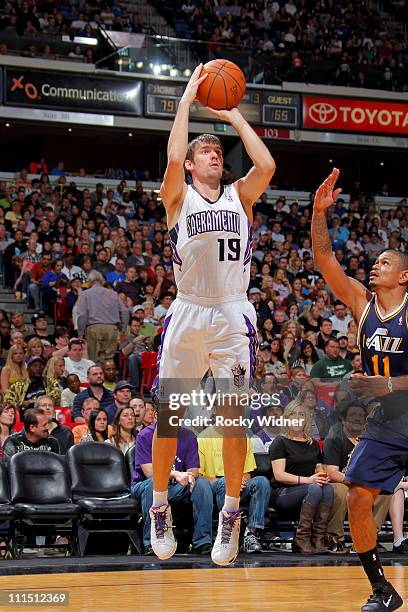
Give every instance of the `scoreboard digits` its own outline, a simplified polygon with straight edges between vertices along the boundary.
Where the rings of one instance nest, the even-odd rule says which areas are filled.
[[[299,127],[300,113],[300,96],[296,94],[277,92],[269,92],[259,89],[247,89],[245,96],[239,106],[241,113],[250,124],[259,125],[294,128]],[[145,82],[145,117],[174,118],[177,111],[178,105],[185,88],[184,84],[157,82]],[[198,103],[194,103],[190,110],[190,117],[192,121],[196,120],[214,122],[214,117],[206,111],[204,107]]]

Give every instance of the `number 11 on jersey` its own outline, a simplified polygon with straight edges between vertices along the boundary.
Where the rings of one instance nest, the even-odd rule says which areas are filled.
[[[389,356],[384,356],[386,357],[381,358],[382,368],[383,372],[380,372],[380,359],[379,355],[374,355],[373,357],[372,355],[372,360],[374,371],[374,375],[378,376],[379,375],[386,376],[384,377],[389,377],[391,376],[390,371]]]

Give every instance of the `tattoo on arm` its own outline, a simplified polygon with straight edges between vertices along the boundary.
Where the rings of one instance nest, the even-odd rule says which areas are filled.
[[[332,253],[332,247],[327,225],[326,217],[324,213],[322,214],[315,214],[313,218],[313,231],[312,236],[314,248],[317,256],[318,255],[326,256]]]

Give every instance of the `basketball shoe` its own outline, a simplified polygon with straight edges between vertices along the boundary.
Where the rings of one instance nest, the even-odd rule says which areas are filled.
[[[218,565],[227,565],[233,562],[238,555],[239,545],[239,539],[241,516],[240,510],[233,512],[221,511],[219,514],[219,521],[217,535],[213,547],[211,555],[212,561]]]
[[[388,612],[399,609],[403,604],[403,600],[391,584],[388,581],[385,585],[374,588],[373,593],[362,607],[361,612]]]
[[[151,544],[153,551],[159,559],[166,560],[172,557],[176,551],[177,547],[177,543],[173,534],[172,517],[171,510],[169,505],[163,505],[161,506],[152,506],[149,511],[149,514],[151,522]]]

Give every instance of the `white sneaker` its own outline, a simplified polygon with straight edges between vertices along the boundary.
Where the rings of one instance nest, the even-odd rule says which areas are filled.
[[[211,556],[213,562],[218,565],[228,565],[234,561],[238,555],[239,545],[239,538],[241,517],[241,513],[239,510],[235,512],[220,511],[219,516],[219,521],[217,534],[212,551]]]
[[[171,509],[169,505],[163,505],[161,506],[151,507],[149,512],[151,523],[151,545],[154,552],[159,559],[166,560],[172,557],[176,551],[177,545],[173,532]]]

